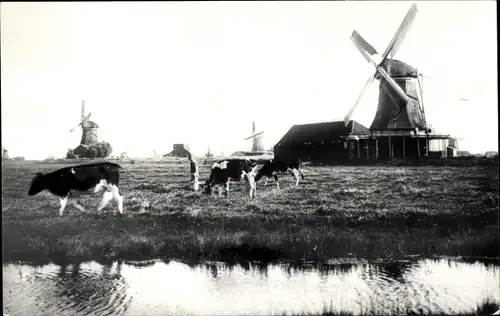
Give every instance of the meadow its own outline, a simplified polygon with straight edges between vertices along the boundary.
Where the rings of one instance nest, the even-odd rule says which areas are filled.
[[[248,185],[244,182],[231,183],[229,197],[207,196],[194,192],[190,184],[189,165],[186,159],[164,159],[159,160],[117,161],[123,167],[120,186],[124,199],[124,215],[119,215],[113,201],[99,213],[95,210],[101,198],[84,196],[78,201],[88,211],[81,211],[69,205],[63,217],[58,216],[59,200],[46,192],[29,198],[27,192],[31,180],[37,171],[49,172],[77,161],[34,162],[5,161],[2,165],[2,229],[4,262],[22,261],[36,263],[96,260],[102,262],[118,259],[137,260],[160,258],[196,262],[206,259],[227,261],[244,260],[307,262],[374,260],[395,260],[413,257],[499,257],[498,165],[450,166],[305,166],[305,182],[295,187],[291,176],[281,176],[279,192],[272,180],[265,187],[262,179],[257,185],[256,199],[248,198]],[[210,162],[200,167],[200,181],[209,176]]]

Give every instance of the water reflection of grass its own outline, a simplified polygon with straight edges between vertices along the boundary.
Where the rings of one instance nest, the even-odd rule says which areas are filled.
[[[400,310],[396,311],[393,315],[429,315],[433,316],[450,315],[465,316],[486,315],[490,315],[499,310],[500,310],[500,305],[486,298],[481,304],[476,307],[476,310],[471,310],[470,312],[456,313],[417,313],[411,310]],[[340,311],[342,312],[334,312],[332,308],[325,307],[321,313],[305,313],[293,314],[283,313],[282,316],[346,316],[357,315],[361,316],[376,315],[392,315],[387,311],[381,311],[373,310],[360,314],[356,314],[348,312]]]
[[[33,174],[38,171],[54,170],[59,164],[4,163],[2,173],[2,200],[4,261],[21,260],[43,262],[52,261],[109,260],[119,258],[133,260],[160,258],[175,258],[186,261],[205,259],[254,259],[265,261],[280,259],[295,261],[322,261],[332,258],[397,259],[412,256],[470,256],[487,257],[498,256],[498,166],[447,167],[307,167],[306,182],[295,188],[284,179],[281,192],[276,192],[273,181],[266,187],[259,183],[256,200],[247,199],[247,187],[241,183],[232,185],[230,198],[206,197],[191,191],[189,184],[189,165],[184,161],[138,162],[134,164],[123,163],[122,191],[125,196],[125,215],[113,216],[109,207],[99,214],[94,210],[98,202],[96,198],[82,197],[80,203],[90,211],[83,212],[70,208],[62,219],[57,216],[58,200],[45,194],[28,199],[26,192]],[[209,171],[208,165],[201,168],[201,178],[207,178]]]

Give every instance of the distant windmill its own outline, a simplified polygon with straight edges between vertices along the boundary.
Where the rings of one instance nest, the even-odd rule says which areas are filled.
[[[252,140],[251,152],[264,152],[265,150],[263,146],[263,138],[262,134],[265,132],[263,131],[256,133],[255,122],[256,121],[252,122],[252,135],[244,139],[245,140],[253,139]]]
[[[213,157],[213,155],[210,150],[210,146],[208,146],[207,151],[205,154],[205,157]]]
[[[85,114],[85,101],[82,101],[82,105],[81,120],[75,127],[70,130],[70,133],[80,126],[81,126],[82,130],[82,136],[80,141],[80,145],[91,145],[95,144],[99,142],[99,134],[98,132],[99,126],[95,123],[89,120],[91,113]]]
[[[2,160],[7,159],[9,159],[8,150],[3,147],[2,148]]]

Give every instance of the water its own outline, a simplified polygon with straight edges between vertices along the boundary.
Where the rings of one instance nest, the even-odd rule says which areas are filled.
[[[285,264],[262,266],[250,264],[231,266],[220,263],[208,263],[192,267],[176,261],[164,262],[156,261],[140,266],[132,263],[118,262],[104,266],[94,262],[63,266],[51,264],[37,267],[25,265],[7,264],[3,266],[4,289],[4,312],[13,315],[139,315],[262,315],[290,313],[321,313],[325,308],[333,312],[400,314],[410,311],[428,313],[446,313],[453,314],[473,311],[487,299],[500,304],[499,278],[500,268],[498,264],[470,263],[447,260],[423,260],[411,262],[385,263],[335,264],[318,267],[291,267]]]

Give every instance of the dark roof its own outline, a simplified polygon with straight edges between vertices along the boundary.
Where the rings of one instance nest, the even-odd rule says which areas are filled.
[[[409,65],[404,62],[394,59],[386,59],[382,65],[382,68],[392,77],[411,77],[416,78],[417,76],[417,69]],[[376,78],[379,80],[381,76],[377,73]]]
[[[230,155],[233,156],[257,156],[266,155],[270,153],[270,151],[237,151]]]
[[[278,143],[279,146],[295,144],[316,143],[330,143],[334,141],[339,141],[341,136],[346,136],[353,132],[357,134],[369,134],[369,130],[361,124],[352,120],[345,126],[344,121],[328,122],[317,123],[298,125],[293,125],[290,129],[282,138]]]
[[[187,157],[190,153],[188,150],[182,147],[182,148],[177,147],[169,153],[162,156],[165,157],[171,156],[178,157]]]

